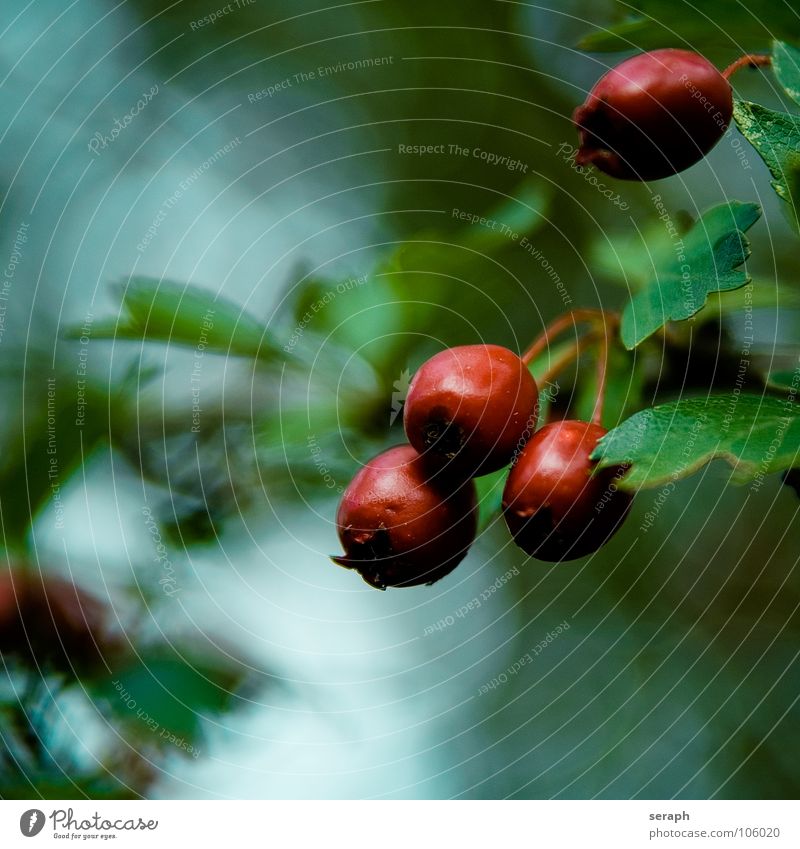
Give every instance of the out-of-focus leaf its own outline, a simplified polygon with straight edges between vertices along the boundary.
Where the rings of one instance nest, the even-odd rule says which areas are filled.
[[[679,238],[684,236],[696,222],[684,209],[668,215],[669,221],[646,221],[637,224],[636,231],[627,226],[623,231],[605,233],[595,238],[590,248],[589,267],[609,282],[627,290],[637,291],[645,286],[657,272],[658,267],[674,256],[675,230]]]
[[[797,369],[792,371],[786,370],[777,370],[770,372],[767,378],[767,385],[772,388],[780,390],[788,390],[797,395],[800,384],[800,375]]]
[[[800,309],[800,291],[797,287],[785,286],[766,280],[755,280],[736,290],[726,292],[710,293],[706,305],[695,315],[695,321],[699,323],[720,318],[720,317],[750,309]]]
[[[462,232],[460,242],[468,246],[483,250],[497,249],[514,242],[518,243],[525,237],[531,235],[547,221],[547,217],[553,194],[552,186],[540,181],[529,181],[522,184],[513,197],[505,199],[482,217],[486,223],[477,222],[467,225]]]
[[[119,320],[96,321],[92,328],[92,338],[144,340],[188,346],[217,353],[265,359],[272,359],[282,355],[279,347],[263,324],[234,303],[203,289],[174,281],[135,276],[121,290],[123,296]],[[80,328],[69,328],[66,332],[67,338],[78,338],[81,334]]]
[[[773,46],[772,57],[772,66],[776,77],[787,93],[796,103],[800,104],[800,49],[784,42],[776,41]]]
[[[670,320],[683,320],[691,317],[704,306],[710,292],[730,290],[743,286],[749,279],[745,272],[736,270],[749,256],[749,244],[743,233],[759,218],[761,211],[756,204],[734,201],[714,207],[704,214],[687,234],[673,246],[672,255],[665,258],[648,286],[642,291],[634,295],[623,311],[621,326],[621,338],[627,348],[632,349]]]
[[[370,274],[352,275],[344,281],[309,278],[286,300],[292,304],[293,344],[335,345],[350,353],[354,352],[371,364],[389,388],[404,370],[410,367],[413,354],[431,338],[441,338],[441,331],[463,325],[462,339],[480,332],[470,320],[470,302],[485,298],[484,293],[464,284],[474,273],[475,264],[488,255],[519,244],[546,222],[553,191],[541,181],[528,179],[510,196],[488,210],[463,211],[475,220],[456,216],[458,228],[424,232],[399,244],[384,257]]]
[[[689,476],[714,459],[724,459],[732,466],[731,481],[739,484],[762,480],[765,475],[782,471],[800,462],[800,408],[789,401],[766,396],[732,395],[682,399],[639,412],[603,437],[592,455],[601,468],[630,463],[630,468],[619,484],[626,489],[652,488]]]
[[[46,380],[30,381],[29,388],[34,393],[28,398],[24,424],[25,433],[16,434],[9,440],[3,460],[0,464],[0,511],[3,523],[4,544],[12,547],[20,545],[25,539],[31,522],[48,502],[61,498],[61,493],[71,474],[86,460],[99,444],[112,440],[120,421],[129,427],[128,413],[131,386],[111,387],[98,385],[90,379],[78,377],[71,371],[59,370]]]
[[[589,34],[580,41],[580,48],[589,51],[623,51],[635,48],[642,50],[689,45],[695,49],[726,48],[740,51],[766,49],[775,37],[797,37],[800,32],[796,15],[790,4],[771,0],[754,0],[744,3],[733,0],[709,0],[699,3],[686,0],[635,0],[619,4],[627,17],[621,22]]]
[[[97,685],[96,696],[104,699],[116,714],[131,723],[149,724],[154,735],[171,734],[190,740],[195,738],[200,730],[202,719],[228,709],[236,691],[244,679],[240,673],[232,666],[214,665],[196,660],[184,660],[176,655],[159,655],[147,654],[126,668],[114,672],[110,678]]]

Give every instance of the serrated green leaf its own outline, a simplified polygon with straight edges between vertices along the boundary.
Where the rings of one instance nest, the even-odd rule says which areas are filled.
[[[634,295],[623,311],[621,326],[621,338],[627,348],[631,350],[669,321],[688,319],[703,308],[710,293],[735,289],[745,285],[749,279],[745,272],[735,270],[749,257],[749,244],[743,233],[760,217],[761,211],[756,204],[734,201],[714,207],[705,213],[694,225],[684,238],[677,237],[670,255],[666,256],[652,280],[642,291]]]
[[[772,67],[778,80],[785,90],[794,101],[800,104],[800,49],[784,42],[776,41],[773,46],[772,59]]]
[[[798,227],[798,198],[800,198],[800,119],[787,113],[778,112],[753,103],[736,99],[734,103],[734,118],[739,129],[765,162],[773,178],[772,185],[777,194],[790,205],[790,213],[794,226]]]
[[[790,468],[800,462],[800,407],[789,401],[767,396],[730,395],[682,399],[639,412],[603,437],[592,455],[601,468],[630,463],[630,468],[619,484],[625,489],[653,488],[687,477],[714,459],[724,459],[732,466],[731,481],[741,484],[762,480],[764,476]]]
[[[92,338],[144,340],[189,346],[216,353],[265,359],[279,357],[279,348],[263,324],[237,305],[206,290],[174,281],[135,276],[121,288],[123,298],[119,320],[99,320],[92,327]],[[66,331],[67,338],[77,338],[82,331],[74,326]]]

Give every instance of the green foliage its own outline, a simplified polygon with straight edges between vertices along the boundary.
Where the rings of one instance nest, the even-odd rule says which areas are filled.
[[[788,38],[800,35],[800,23],[791,4],[769,0],[751,0],[747,4],[734,0],[704,0],[700,2],[685,0],[635,0],[618,4],[625,17],[620,22],[593,32],[584,37],[578,45],[584,50],[602,52],[624,51],[636,48],[644,50],[678,46],[700,50],[718,48],[737,51],[766,49],[775,36]]]
[[[674,318],[660,286],[674,286],[675,240],[654,216],[643,187],[626,187],[642,204],[636,240],[607,244],[605,269],[585,253],[590,237],[631,223],[545,146],[567,138],[561,89],[537,70],[534,40],[515,30],[520,4],[472,4],[466,27],[462,2],[419,6],[393,1],[317,10],[291,3],[254,4],[195,32],[191,25],[202,13],[191,5],[135,0],[158,77],[201,92],[216,84],[232,98],[316,65],[390,52],[397,62],[372,73],[339,74],[270,102],[246,105],[224,120],[233,131],[282,115],[275,144],[304,140],[308,165],[327,157],[341,127],[349,127],[345,149],[393,148],[380,164],[381,201],[359,194],[364,218],[386,224],[385,260],[368,272],[366,285],[337,291],[344,278],[303,280],[283,313],[263,323],[228,301],[182,283],[135,279],[123,294],[122,319],[95,323],[92,336],[195,347],[205,331],[207,351],[258,359],[262,407],[238,407],[230,392],[217,416],[222,452],[213,460],[210,412],[197,441],[180,411],[165,423],[170,439],[185,438],[186,452],[176,461],[159,407],[92,386],[93,431],[65,432],[75,410],[66,376],[58,390],[59,453],[66,475],[77,471],[90,446],[108,436],[107,410],[131,433],[130,468],[141,471],[140,457],[169,458],[169,467],[154,463],[151,478],[168,481],[171,502],[180,490],[172,471],[205,464],[194,489],[204,496],[195,535],[181,522],[180,543],[195,546],[210,529],[237,541],[220,521],[226,508],[207,494],[211,462],[270,510],[304,509],[307,523],[329,522],[287,500],[336,495],[360,460],[403,438],[401,422],[389,426],[390,398],[400,375],[440,347],[485,339],[522,347],[563,305],[541,282],[541,269],[505,233],[540,234],[543,251],[568,284],[576,307],[653,289],[642,298],[656,328]],[[773,729],[797,721],[788,671],[796,674],[796,580],[792,497],[776,499],[769,512],[738,510],[745,493],[720,493],[719,480],[696,477],[700,503],[714,506],[713,520],[676,497],[665,531],[685,549],[674,559],[657,534],[638,536],[631,556],[631,524],[583,570],[528,568],[510,583],[500,605],[468,620],[478,639],[458,639],[465,665],[472,645],[478,681],[490,679],[535,644],[555,621],[568,617],[573,629],[496,695],[498,710],[486,710],[488,696],[468,701],[460,720],[482,733],[460,735],[451,748],[447,717],[437,753],[454,763],[490,750],[484,786],[452,769],[429,792],[499,795],[704,796],[796,793],[796,748]],[[205,718],[234,705],[241,676],[223,664],[189,661],[138,645],[141,659],[91,693],[98,717],[132,744],[90,777],[74,777],[70,757],[17,774],[0,759],[4,794],[99,798],[144,793],[173,749],[137,714],[139,710],[168,732],[196,741]],[[761,474],[758,451],[788,409],[774,399],[738,400],[731,423],[710,415],[725,400],[690,399],[636,414],[608,437],[620,456],[636,445],[630,422],[643,421],[642,467],[665,480],[689,475],[688,466],[742,449],[737,471]],[[586,42],[593,50],[683,46],[738,53],[765,48],[774,34],[797,35],[797,18],[790,2],[636,0],[618,5],[629,19]],[[734,291],[717,291],[720,256],[709,250],[693,324],[672,325],[665,348],[614,349],[603,422],[611,426],[641,407],[643,375],[678,371],[695,324],[735,310],[799,305],[792,272]],[[5,533],[23,537],[30,526],[26,494],[37,511],[48,499],[45,398],[37,385],[32,405],[7,396],[11,410],[25,406],[24,430],[7,439],[1,495]],[[525,158],[542,181],[483,166],[472,157],[419,160],[395,155],[397,140],[425,143],[451,140]],[[590,416],[596,390],[594,362],[582,360],[570,412]],[[479,479],[482,527],[497,517],[505,473]],[[430,638],[431,674],[464,685],[438,636]],[[329,622],[333,595],[316,591],[313,580],[299,590],[313,619],[316,604]],[[798,436],[793,416],[767,469],[787,464]],[[776,59],[776,75],[793,97],[793,47]],[[505,227],[456,223],[452,208],[468,209]],[[266,473],[252,486],[251,450],[253,440]],[[765,243],[781,262],[792,263],[792,245]],[[701,435],[692,435],[692,403],[706,411]],[[725,255],[747,244],[731,226]],[[283,539],[286,557],[316,556]],[[113,681],[123,682],[138,706],[124,704]],[[791,386],[790,375],[772,373],[772,386]],[[510,542],[489,567],[516,555]],[[756,321],[756,344],[774,343]],[[736,283],[740,271],[722,268],[723,282]],[[311,126],[338,131],[307,138]],[[202,327],[208,309],[214,309],[214,328]],[[680,237],[692,226],[674,215]],[[585,712],[591,724],[562,720]],[[181,50],[160,49],[180,36]],[[509,764],[498,776],[490,760]],[[309,371],[283,370],[286,360]],[[605,659],[620,673],[609,680]],[[741,554],[768,550],[769,559]],[[247,429],[231,431],[232,416]],[[604,269],[605,286],[592,288]]]
[[[798,372],[796,368],[794,371],[784,370],[776,370],[769,373],[767,380],[767,385],[771,388],[783,391],[789,391],[793,394],[797,394],[798,384]]]
[[[754,103],[736,100],[734,104],[734,118],[740,131],[754,147],[766,164],[773,178],[772,185],[779,197],[790,205],[791,218],[797,228],[798,200],[800,189],[800,120],[791,114],[775,111]]]
[[[706,305],[695,317],[696,321],[706,321],[750,309],[766,309],[774,311],[780,309],[800,309],[800,287],[789,285],[785,285],[764,279],[756,279],[738,290],[710,294]]]
[[[784,89],[795,102],[800,104],[800,49],[777,40],[773,45],[772,58],[772,67],[777,78]]]
[[[553,199],[554,191],[552,186],[538,180],[529,180],[521,185],[512,197],[505,198],[487,212],[485,217],[489,225],[474,224],[465,226],[455,239],[471,248],[484,251],[501,249],[514,239],[523,235],[530,236],[545,224]]]
[[[705,214],[682,239],[677,233],[671,248],[664,248],[654,263],[656,267],[655,275],[641,292],[635,294],[623,311],[620,337],[627,348],[632,349],[671,320],[689,319],[706,304],[708,293],[736,289],[746,284],[749,279],[744,272],[735,270],[749,257],[749,244],[743,233],[760,217],[761,210],[756,204],[734,201],[714,207]]]
[[[480,533],[489,527],[497,517],[501,509],[502,497],[508,472],[508,468],[504,468],[475,480],[479,505],[478,512],[478,527]]]
[[[143,340],[188,346],[196,348],[201,344],[209,351],[221,354],[252,357],[262,359],[272,359],[279,355],[279,348],[264,325],[237,305],[206,290],[174,281],[142,277],[134,277],[118,288],[122,295],[120,318],[96,322],[92,329],[92,338]],[[66,338],[80,338],[81,328],[76,327],[66,330]]]
[[[763,159],[773,178],[772,185],[779,197],[789,205],[790,218],[796,229],[800,226],[798,218],[798,199],[800,195],[800,119],[788,113],[772,110],[755,103],[736,99],[734,103],[734,118],[739,129]],[[800,104],[800,49],[779,41],[774,41],[772,51],[772,66],[776,77],[788,96]]]
[[[197,659],[181,657],[176,653],[147,653],[142,658],[132,660],[129,666],[113,673],[109,678],[95,685],[95,695],[105,701],[116,715],[128,723],[148,723],[154,734],[170,734],[189,740],[195,739],[201,731],[201,720],[230,708],[236,690],[244,680],[241,673],[231,666]]]
[[[45,506],[60,493],[73,474],[82,467],[98,446],[106,444],[130,424],[129,413],[139,385],[145,383],[149,375],[144,371],[136,382],[132,382],[129,374],[113,384],[77,376],[63,358],[54,372],[49,367],[35,379],[27,379],[25,418],[13,420],[18,427],[8,428],[5,434],[5,450],[0,466],[0,511],[3,523],[3,543],[7,548],[24,549],[31,524]],[[32,369],[41,370],[43,365],[34,351],[29,356]],[[87,413],[79,419],[77,403],[79,390]]]
[[[300,328],[297,356],[310,343],[324,344],[326,353],[337,347],[349,356],[354,352],[371,364],[387,389],[425,344],[427,334],[442,339],[442,333],[453,333],[453,343],[468,343],[483,338],[481,319],[486,319],[486,294],[481,287],[465,285],[474,279],[476,268],[499,266],[487,258],[506,249],[525,236],[530,236],[546,222],[553,191],[537,180],[523,183],[513,197],[506,197],[472,221],[459,221],[455,231],[423,231],[391,248],[370,273],[337,280],[310,278],[303,281],[289,299],[280,320],[287,327]]]
[[[684,398],[639,412],[611,431],[600,441],[592,456],[601,468],[623,464],[632,466],[619,483],[625,489],[652,488],[687,477],[714,459],[724,459],[732,466],[731,481],[739,484],[762,480],[765,475],[791,468],[800,461],[800,409],[790,401],[764,396],[730,394],[703,398]]]

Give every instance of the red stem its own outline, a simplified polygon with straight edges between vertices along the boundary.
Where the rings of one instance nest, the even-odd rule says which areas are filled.
[[[541,378],[542,384],[557,375],[562,369],[579,356],[584,349],[596,341],[600,342],[598,351],[597,396],[591,422],[601,424],[603,408],[605,399],[611,333],[620,320],[617,314],[595,309],[577,309],[559,316],[550,323],[530,346],[521,358],[527,366],[548,347],[553,337],[567,329],[583,322],[588,322],[594,325],[594,329],[577,338],[574,345],[554,362],[551,362]]]
[[[610,347],[609,338],[611,319],[609,316],[609,320],[603,324],[602,335],[598,352],[597,390],[597,396],[592,417],[592,423],[598,425],[602,425],[602,415],[605,400],[609,353]]]
[[[603,311],[594,309],[578,309],[560,315],[548,325],[526,351],[521,358],[524,364],[528,365],[541,353],[548,347],[552,338],[570,327],[582,322],[594,322],[605,317]]]
[[[583,351],[597,340],[598,336],[592,332],[579,338],[576,342],[575,346],[564,353],[558,359],[551,363],[547,369],[542,375],[539,381],[540,386],[545,384],[560,373],[566,366],[580,355]]]
[[[729,65],[726,69],[721,72],[722,76],[727,80],[735,73],[744,68],[755,68],[761,66],[769,66],[772,62],[771,56],[766,54],[748,54],[741,57]]]

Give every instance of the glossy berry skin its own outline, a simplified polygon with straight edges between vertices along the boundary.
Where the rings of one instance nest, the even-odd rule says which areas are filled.
[[[477,498],[473,481],[455,483],[438,472],[411,446],[403,445],[391,448],[374,458],[357,473],[343,495],[337,514],[338,533],[346,555],[331,558],[338,564],[358,571],[366,582],[375,588],[406,587],[433,583],[451,572],[465,556],[475,536],[477,528]]]
[[[575,559],[590,554],[602,546],[619,528],[627,514],[632,498],[628,493],[616,488],[616,478],[624,472],[624,467],[604,469],[592,476],[594,464],[589,457],[606,430],[598,425],[574,420],[567,420],[544,425],[526,445],[509,475],[503,495],[503,509],[506,522],[517,544],[530,555],[542,560],[556,562]]]
[[[411,382],[404,410],[404,424],[407,437],[418,452],[443,465],[448,473],[464,477],[484,475],[509,465],[525,431],[533,433],[538,413],[538,390],[534,379],[520,357],[502,346],[479,344],[446,349],[429,359],[419,368]]]
[[[715,146],[730,123],[733,106],[731,86],[714,65],[698,54],[686,50],[664,49],[640,54],[624,61],[604,75],[592,89],[585,103],[574,111],[573,118],[580,135],[580,148],[576,157],[577,164],[594,166],[613,177],[630,180],[655,180],[670,176],[695,164]]]

